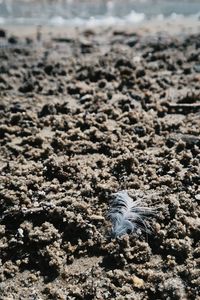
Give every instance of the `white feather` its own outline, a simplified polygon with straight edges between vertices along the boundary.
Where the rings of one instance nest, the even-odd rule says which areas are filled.
[[[145,219],[148,215],[153,214],[153,209],[143,206],[141,200],[132,201],[134,200],[128,195],[127,191],[121,191],[113,194],[114,198],[113,199],[108,213],[108,217],[112,223],[112,233],[111,233],[113,237],[121,236],[127,233],[131,233],[135,232],[139,229],[146,232],[150,232],[149,227],[146,222]]]

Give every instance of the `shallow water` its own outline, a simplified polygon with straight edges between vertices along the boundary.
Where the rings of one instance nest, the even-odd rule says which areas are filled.
[[[35,0],[0,0],[0,24],[8,24],[49,25],[86,25],[112,25],[118,23],[123,23],[128,22],[139,23],[146,19],[171,17],[175,18],[181,15],[185,16],[192,15],[196,18],[199,17],[200,11],[200,1],[196,0],[191,1],[187,0],[183,1],[161,0],[128,0],[124,1],[118,0],[113,1],[99,0],[94,1],[64,0],[43,0],[39,1]]]

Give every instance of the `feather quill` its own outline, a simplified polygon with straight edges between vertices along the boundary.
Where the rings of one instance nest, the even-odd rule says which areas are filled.
[[[143,206],[141,199],[135,201],[128,195],[127,191],[121,191],[113,194],[113,200],[111,201],[111,205],[108,214],[109,219],[112,223],[112,227],[111,236],[115,238],[124,235],[124,234],[137,232],[138,228],[139,229],[144,232],[149,233],[151,232],[150,227],[146,222],[145,218],[150,215],[154,214],[154,209]]]

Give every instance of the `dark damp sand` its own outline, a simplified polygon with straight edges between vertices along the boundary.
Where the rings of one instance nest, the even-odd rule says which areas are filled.
[[[0,214],[0,258],[0,299],[187,299],[199,299],[200,273],[200,208],[199,172],[200,144],[200,37],[197,23],[194,27],[191,23],[174,26],[161,23],[150,27],[85,30],[49,29],[31,29],[7,28],[7,38],[1,38],[0,81]],[[106,215],[111,193],[125,189],[134,197],[142,197],[148,206],[159,207],[157,215],[150,219],[153,233],[149,236],[125,236],[119,240],[109,240],[108,235],[110,228]]]

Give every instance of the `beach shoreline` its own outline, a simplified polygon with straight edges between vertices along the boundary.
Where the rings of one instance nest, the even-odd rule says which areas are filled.
[[[200,29],[200,20],[196,19],[192,17],[180,17],[175,19],[167,18],[164,19],[146,20],[139,23],[128,23],[124,25],[119,24],[115,23],[114,25],[103,25],[99,26],[91,25],[80,26],[68,25],[43,25],[17,25],[1,24],[1,28],[8,32],[10,34],[15,34],[20,37],[31,36],[35,37],[39,29],[43,34],[45,39],[45,35],[52,34],[58,35],[65,34],[80,34],[86,30],[92,30],[95,32],[100,32],[108,31],[112,32],[116,30],[127,31],[127,32],[136,31],[140,34],[156,34],[160,32],[164,32],[171,35],[176,34],[197,34]]]

